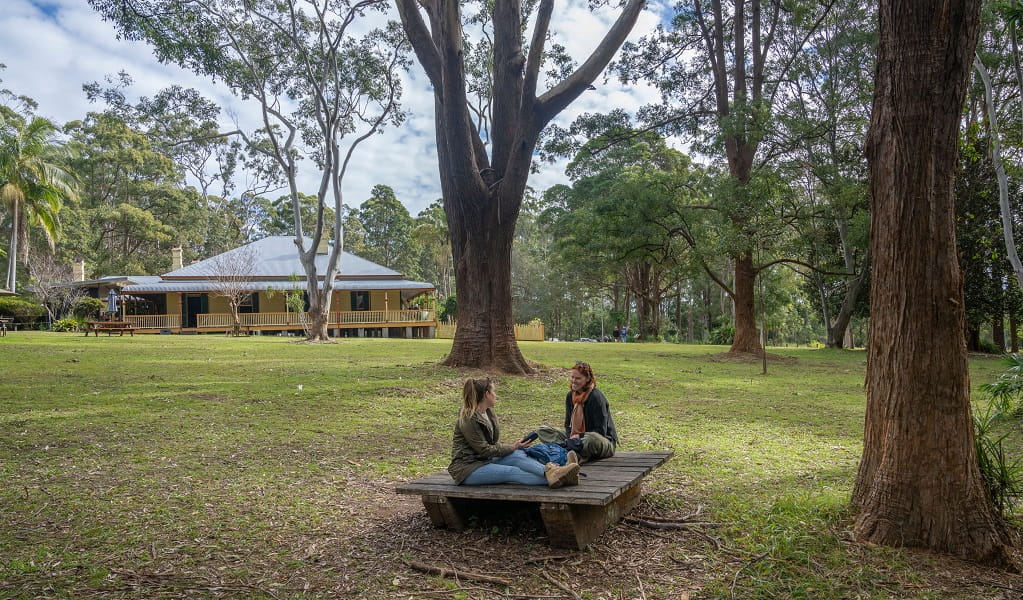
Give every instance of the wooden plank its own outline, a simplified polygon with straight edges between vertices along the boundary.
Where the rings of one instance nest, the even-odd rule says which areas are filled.
[[[637,484],[629,488],[608,506],[600,507],[575,505],[560,503],[541,503],[540,511],[552,546],[576,549],[583,549],[635,507],[639,500],[641,485]]]

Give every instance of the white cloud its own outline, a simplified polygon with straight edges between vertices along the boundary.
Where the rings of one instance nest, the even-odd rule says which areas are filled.
[[[231,126],[227,114],[234,113],[244,123],[256,123],[256,106],[233,98],[228,90],[181,68],[159,63],[145,44],[118,40],[114,28],[92,11],[84,0],[5,0],[0,19],[0,59],[8,68],[0,73],[2,86],[35,99],[39,104],[38,113],[61,123],[82,118],[88,111],[100,108],[87,102],[82,85],[125,70],[136,82],[130,92],[135,95],[152,95],[167,85],[177,84],[197,89],[225,107],[224,127]],[[344,190],[346,204],[357,206],[367,198],[374,184],[389,184],[414,216],[440,196],[433,123],[433,98],[424,74],[417,65],[405,78],[404,109],[410,114],[401,129],[391,128],[363,143],[350,166]],[[617,16],[613,9],[590,13],[584,0],[572,0],[558,4],[551,24],[561,42],[580,63],[590,53]],[[622,86],[613,78],[605,84],[602,80],[555,120],[565,126],[582,112],[602,112],[616,107],[632,111],[657,96],[648,86]],[[530,185],[539,191],[564,180],[564,161],[552,166],[544,165],[541,172],[531,178]],[[651,29],[658,17],[645,12],[629,39],[635,39]],[[319,178],[311,172],[302,176],[302,189],[315,190]]]

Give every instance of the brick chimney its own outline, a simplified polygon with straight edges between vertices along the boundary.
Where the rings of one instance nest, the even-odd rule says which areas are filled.
[[[330,250],[329,241],[328,237],[325,234],[321,239],[317,247],[316,254],[329,254]]]
[[[183,248],[180,246],[171,248],[172,262],[171,270],[175,270],[183,268]]]
[[[73,265],[73,281],[85,281],[85,263],[84,259],[77,259]]]

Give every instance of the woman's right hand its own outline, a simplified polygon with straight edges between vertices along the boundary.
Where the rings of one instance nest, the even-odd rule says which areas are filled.
[[[517,450],[523,449],[528,447],[532,444],[532,440],[528,441],[520,439],[515,442],[514,447]]]

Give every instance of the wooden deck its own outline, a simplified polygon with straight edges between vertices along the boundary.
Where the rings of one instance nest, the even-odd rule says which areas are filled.
[[[499,501],[537,504],[553,547],[583,548],[634,508],[639,501],[642,478],[671,458],[672,452],[621,452],[610,458],[583,464],[580,470],[580,485],[557,489],[540,486],[528,486],[509,484],[474,486],[455,485],[448,473],[436,474],[401,485],[395,490],[400,494],[420,495],[434,525],[460,531],[465,528],[466,516],[476,504]]]

